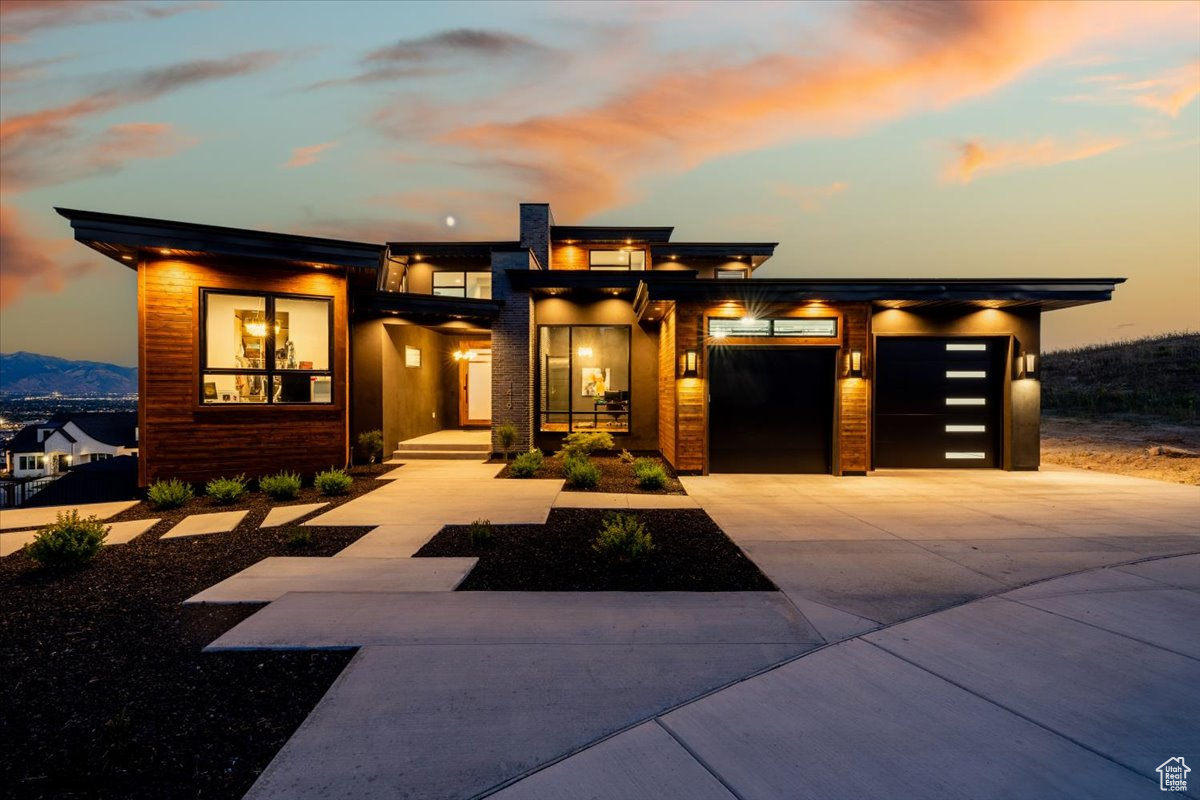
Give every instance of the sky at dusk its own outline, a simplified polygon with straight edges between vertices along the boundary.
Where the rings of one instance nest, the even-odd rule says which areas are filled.
[[[518,202],[551,202],[559,224],[674,225],[679,240],[780,241],[775,257],[755,274],[766,277],[1128,277],[1112,303],[1050,313],[1043,318],[1045,349],[1200,327],[1200,2],[944,3],[716,3],[54,2],[2,0],[0,15],[0,348],[132,364],[136,363],[136,285],[134,273],[74,242],[57,206],[375,242],[408,238],[516,239]]]

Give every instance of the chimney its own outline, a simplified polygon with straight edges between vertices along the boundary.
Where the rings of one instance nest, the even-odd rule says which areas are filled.
[[[534,253],[542,269],[551,269],[551,256],[550,237],[551,227],[555,223],[548,203],[521,203],[520,208],[520,245]]]

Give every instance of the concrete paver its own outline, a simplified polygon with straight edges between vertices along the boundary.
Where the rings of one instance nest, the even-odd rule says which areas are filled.
[[[332,558],[310,557],[269,557],[188,599],[185,603],[261,603],[274,601],[289,592],[422,592],[453,591],[477,562],[477,558]]]
[[[160,538],[165,539],[227,532],[233,530],[248,512],[248,510],[218,512],[190,515],[184,518]]]
[[[109,532],[105,540],[105,545],[118,545],[127,543],[148,530],[161,520],[154,518],[145,520],[134,520],[108,524]],[[35,538],[39,530],[0,532],[0,558],[19,552],[27,543],[31,543]]]
[[[597,800],[737,800],[657,723],[644,723],[582,751],[579,755],[551,766],[490,796],[496,800],[562,800],[566,798],[584,798]]]
[[[346,557],[363,558],[372,557],[395,558],[411,557],[415,553],[439,531],[442,526],[431,523],[409,525],[388,525],[378,526],[356,541],[337,553],[334,557]]]
[[[303,800],[334,797],[388,800],[395,798],[467,798],[702,693],[774,663],[798,651],[795,645],[700,644],[680,645],[588,645],[585,637],[573,644],[433,645],[369,647],[362,649],[248,793],[247,800]]]
[[[0,530],[11,530],[39,527],[55,522],[58,514],[76,510],[81,517],[94,516],[104,520],[138,504],[138,500],[60,506],[8,509],[0,510]]]
[[[1003,797],[1132,797],[1155,787],[1144,778],[859,639],[835,645],[678,709],[664,716],[662,723],[744,800],[922,797],[926,800]]]
[[[38,534],[38,530],[0,532],[0,557],[6,556],[17,553],[27,544],[32,542]]]
[[[420,592],[366,594],[298,592],[284,596],[219,637],[206,650],[313,647],[343,647],[388,644],[602,644],[775,643],[822,644],[821,638],[778,592],[691,593],[687,592]]]
[[[280,506],[271,509],[259,527],[266,528],[282,526],[325,506],[328,503],[303,504]]]

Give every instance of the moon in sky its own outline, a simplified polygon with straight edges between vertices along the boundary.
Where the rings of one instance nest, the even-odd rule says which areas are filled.
[[[448,227],[454,227],[456,224],[456,218],[453,216],[447,216],[445,219],[445,225]]]

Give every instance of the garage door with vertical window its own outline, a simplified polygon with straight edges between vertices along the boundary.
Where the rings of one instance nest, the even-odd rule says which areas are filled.
[[[929,338],[879,337],[876,343],[875,441],[875,466],[879,468],[900,467],[941,468],[980,467],[995,468],[1001,465],[1004,376],[1007,359],[1007,340],[1003,338]]]
[[[821,347],[776,348],[752,346],[727,346],[710,348],[709,381],[709,468],[711,472],[772,473],[829,473],[831,469],[834,379],[834,349]]]

